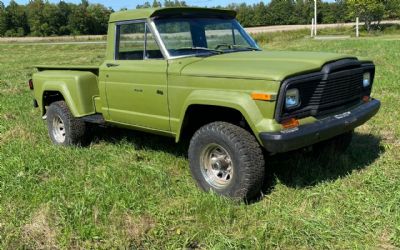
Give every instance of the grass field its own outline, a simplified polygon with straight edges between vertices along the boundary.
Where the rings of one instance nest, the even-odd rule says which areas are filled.
[[[50,145],[46,128],[37,109],[32,109],[31,96],[25,81],[30,78],[33,64],[99,64],[104,56],[104,45],[20,45],[0,44],[0,248],[10,249],[23,248],[178,248],[253,249],[276,248],[292,249],[303,248],[381,248],[388,249],[400,247],[400,75],[400,36],[337,41],[315,41],[301,37],[290,38],[276,35],[264,47],[275,50],[305,50],[337,52],[371,57],[378,66],[373,95],[382,100],[383,105],[379,114],[367,124],[359,128],[349,151],[345,155],[317,159],[310,154],[293,153],[267,158],[268,181],[265,187],[265,195],[261,200],[248,205],[236,203],[198,190],[189,173],[186,149],[169,139],[141,133],[102,128],[89,148],[60,148]]]

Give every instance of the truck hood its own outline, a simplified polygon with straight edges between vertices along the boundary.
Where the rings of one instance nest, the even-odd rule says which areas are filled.
[[[346,58],[355,58],[352,56],[330,53],[310,52],[267,51],[247,51],[243,52],[229,53],[207,57],[193,63],[186,65],[181,71],[181,75],[191,76],[206,77],[240,78],[245,79],[259,79],[276,81],[280,81],[288,77],[301,74],[320,71],[324,64]]]

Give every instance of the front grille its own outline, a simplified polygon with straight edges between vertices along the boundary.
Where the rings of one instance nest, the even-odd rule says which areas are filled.
[[[373,80],[374,72],[374,67],[371,63],[366,65],[356,64],[349,68],[335,68],[335,70],[330,70],[329,65],[326,65],[321,72],[309,74],[288,79],[283,83],[280,91],[276,113],[275,117],[279,122],[291,118],[295,118],[299,119],[309,116],[319,117],[331,113],[342,110],[348,107],[361,103],[363,96],[370,95],[372,83],[368,88],[363,88],[363,74],[366,72],[371,72],[371,81]],[[293,109],[286,109],[284,104],[285,102],[286,90],[297,88],[300,93],[300,106]]]

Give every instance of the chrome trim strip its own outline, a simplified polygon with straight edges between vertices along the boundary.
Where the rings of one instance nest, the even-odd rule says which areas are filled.
[[[116,61],[117,53],[118,36],[118,26],[116,23],[114,27],[115,28],[114,31],[114,51],[113,60]]]
[[[157,28],[156,28],[155,24],[153,20],[149,20],[148,23],[151,25],[149,26],[154,36],[156,41],[159,46],[162,53],[165,59],[169,60],[172,59],[172,58],[169,53],[163,41],[162,40]]]
[[[144,42],[143,47],[143,60],[146,60],[147,58],[146,54],[147,50],[147,27],[148,25],[146,21],[144,24],[144,37],[143,44]]]

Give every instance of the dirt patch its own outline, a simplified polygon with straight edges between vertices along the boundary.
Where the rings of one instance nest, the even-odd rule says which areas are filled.
[[[6,114],[2,114],[1,117],[2,119],[6,121],[15,120],[16,118],[16,116],[12,113],[4,113]]]
[[[377,248],[380,249],[390,250],[393,249],[398,249],[398,248],[394,246],[391,242],[390,235],[387,231],[384,231],[381,236],[380,235],[379,242]]]
[[[23,226],[22,231],[22,235],[23,239],[27,246],[31,247],[35,249],[58,249],[57,242],[57,233],[58,235],[57,229],[51,226],[50,221],[51,214],[48,205],[40,208],[32,215],[31,220],[27,224]]]
[[[108,216],[107,222],[105,224],[101,223],[101,228],[104,228],[107,236],[106,237],[109,241],[114,242],[115,245],[123,246],[130,249],[142,249],[144,241],[151,232],[150,232],[156,225],[156,221],[151,215],[147,214],[133,214],[126,211],[122,211],[113,209]],[[96,224],[101,222],[97,222],[97,215],[98,211],[95,207],[93,213],[94,220]]]
[[[17,87],[11,87],[4,89],[0,89],[0,94],[3,95],[14,95],[23,93],[23,90]]]
[[[25,141],[35,142],[36,140],[34,134],[29,131],[22,126],[20,125],[18,125],[13,128],[5,132],[0,134],[0,145],[11,141],[15,139],[17,139]]]
[[[132,242],[132,241],[137,244],[135,245],[140,245],[141,240],[143,236],[147,233],[153,228],[154,228],[155,224],[154,220],[149,216],[146,215],[138,217],[132,217],[131,215],[125,214],[123,218],[124,218],[123,225],[124,233],[127,239]]]

